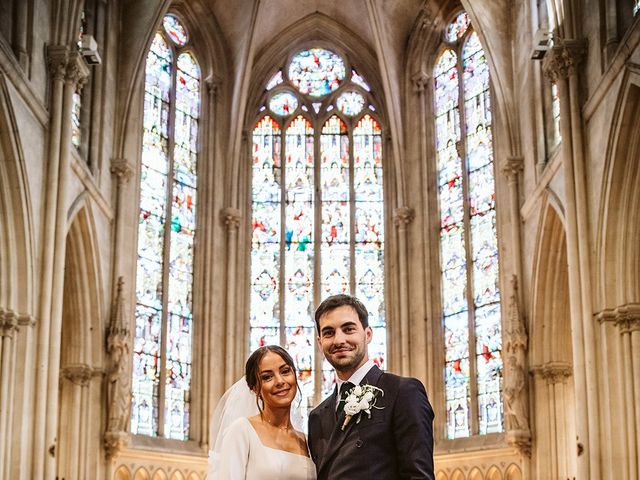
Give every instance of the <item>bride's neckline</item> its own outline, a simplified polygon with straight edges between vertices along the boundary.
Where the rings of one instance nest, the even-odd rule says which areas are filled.
[[[265,448],[276,451],[304,458],[310,458],[310,456],[296,453],[281,449],[268,446],[264,444],[258,433],[252,423],[248,417],[244,417],[249,426],[261,445]]]

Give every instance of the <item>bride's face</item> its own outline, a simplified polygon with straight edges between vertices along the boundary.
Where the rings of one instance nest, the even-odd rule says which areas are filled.
[[[265,405],[274,408],[289,407],[295,397],[297,391],[295,373],[293,368],[285,362],[285,360],[276,353],[268,351],[261,360],[259,366],[260,392]]]

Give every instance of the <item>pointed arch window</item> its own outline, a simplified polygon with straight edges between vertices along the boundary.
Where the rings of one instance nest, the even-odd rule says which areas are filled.
[[[264,104],[253,131],[251,288],[250,297],[250,350],[266,344],[282,344],[293,355],[299,370],[299,381],[309,405],[316,404],[331,392],[335,383],[332,367],[316,352],[314,308],[324,298],[337,293],[351,293],[362,299],[370,313],[370,324],[374,331],[369,355],[384,369],[386,362],[386,323],[384,297],[384,242],[382,152],[382,129],[376,116],[370,87],[342,55],[319,47],[298,52],[265,83]]]
[[[440,248],[443,327],[445,344],[445,366],[446,434],[449,439],[503,431],[500,291],[498,287],[498,255],[496,223],[491,105],[488,64],[477,34],[473,29],[467,14],[463,12],[455,17],[445,31],[443,47],[434,67],[435,91],[435,119],[440,223]]]
[[[134,341],[131,433],[185,440],[189,438],[192,349],[192,297],[196,196],[196,171],[200,100],[200,73],[197,61],[191,52],[187,31],[176,16],[167,15],[155,36],[146,59],[143,132],[141,163],[136,292],[136,328]]]

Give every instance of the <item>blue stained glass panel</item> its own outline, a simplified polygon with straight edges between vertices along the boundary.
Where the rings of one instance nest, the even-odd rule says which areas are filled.
[[[345,64],[340,56],[328,50],[317,48],[312,48],[298,53],[292,58],[289,66],[288,75],[290,80],[297,89],[303,94],[307,94],[313,97],[322,97],[335,90],[339,87],[346,74]]]

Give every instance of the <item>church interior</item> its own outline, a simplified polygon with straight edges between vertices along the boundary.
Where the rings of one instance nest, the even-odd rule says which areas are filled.
[[[382,369],[422,380],[434,409],[435,476],[437,480],[634,480],[640,478],[640,0],[0,0],[0,479],[205,480],[211,437],[210,418],[223,392],[242,376],[245,359],[258,346],[280,343],[295,357],[305,414],[333,391],[335,379],[317,344],[312,312],[321,300],[334,293],[351,293],[366,303],[374,335],[368,353]]]

